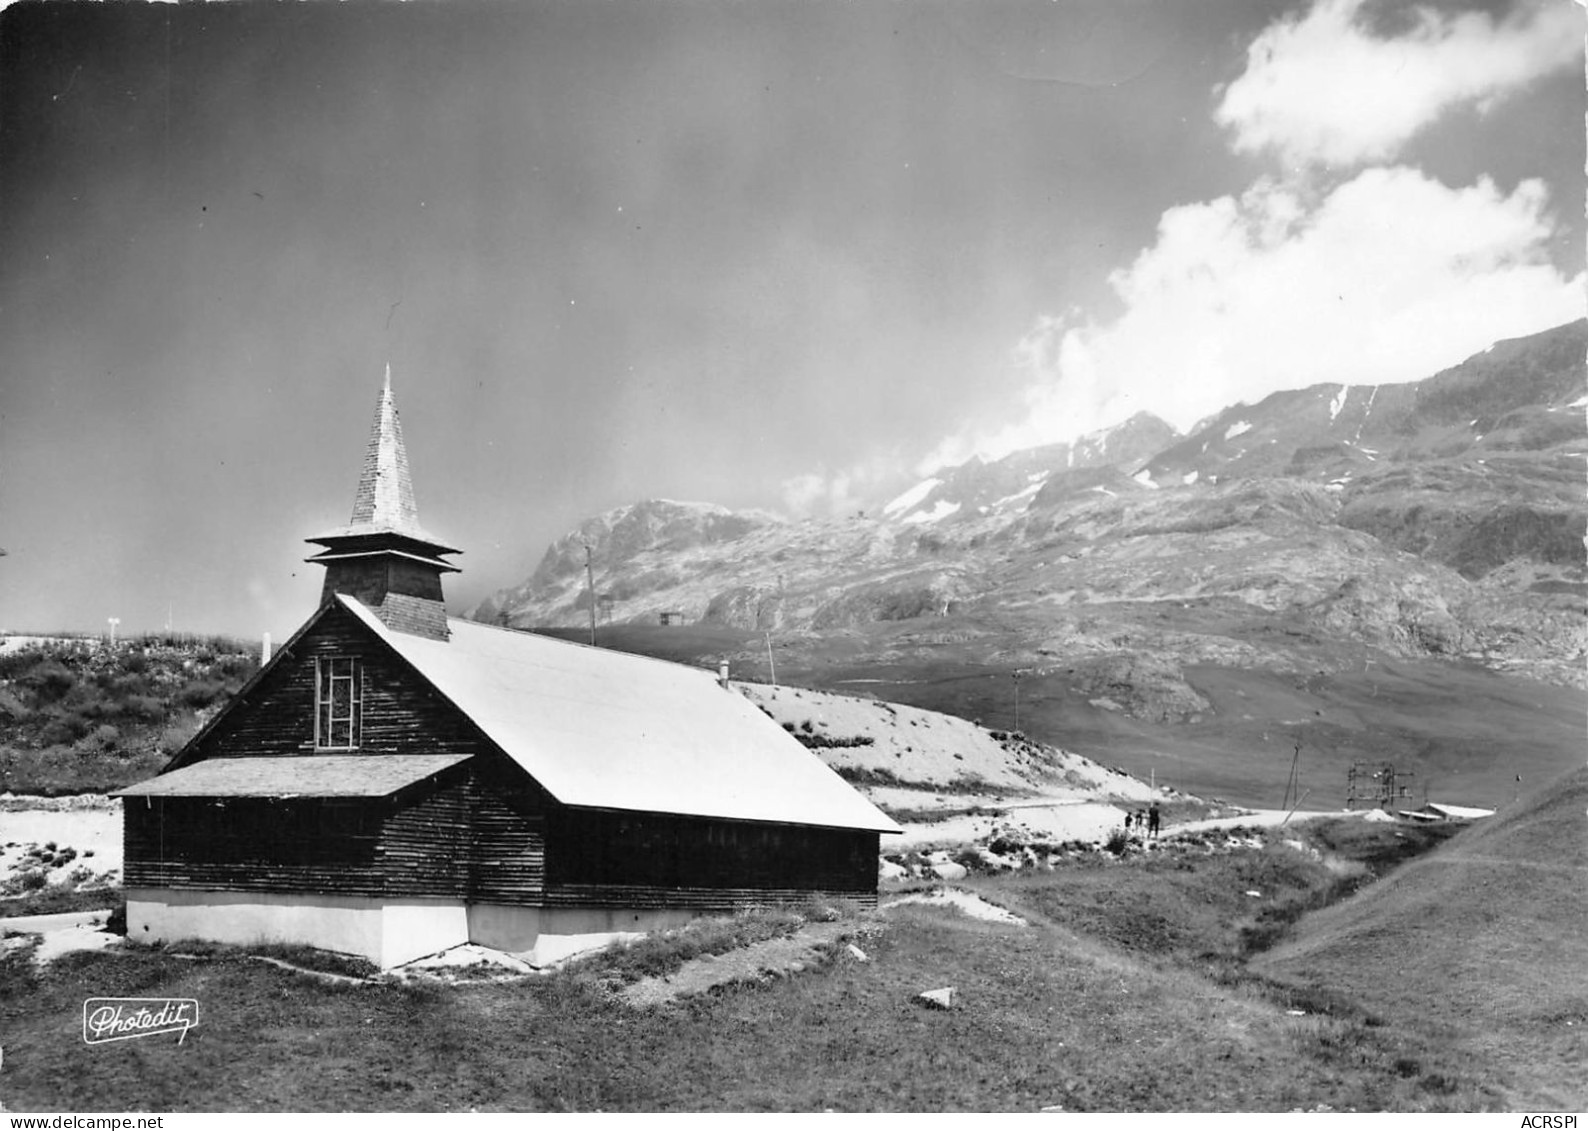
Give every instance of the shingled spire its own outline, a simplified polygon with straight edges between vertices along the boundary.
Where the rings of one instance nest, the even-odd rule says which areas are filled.
[[[348,525],[307,540],[326,549],[307,561],[327,566],[322,601],[340,593],[356,598],[394,630],[445,640],[448,635],[440,575],[458,570],[443,557],[461,552],[433,538],[419,524],[406,451],[392,391],[388,364]]]
[[[386,369],[384,386],[378,403],[350,521],[353,527],[367,526],[393,530],[418,530],[418,519],[402,432],[391,389],[389,363]]]

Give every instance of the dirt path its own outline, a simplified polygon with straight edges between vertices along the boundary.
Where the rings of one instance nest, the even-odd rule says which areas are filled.
[[[759,980],[795,973],[820,961],[824,947],[857,929],[855,922],[808,923],[793,935],[761,942],[720,955],[699,957],[689,961],[675,973],[659,978],[646,978],[624,988],[617,996],[627,1004],[639,1008],[660,1006],[684,996],[700,993],[731,982]]]
[[[1207,819],[1166,826],[1162,830],[1163,837],[1219,829],[1229,829],[1245,827],[1272,827],[1296,824],[1315,819],[1345,817],[1362,817],[1363,811],[1290,811],[1279,809],[1275,810],[1252,810],[1240,816]]]

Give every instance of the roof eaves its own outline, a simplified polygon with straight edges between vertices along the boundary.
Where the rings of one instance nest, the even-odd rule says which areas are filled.
[[[307,563],[318,564],[326,564],[332,562],[377,557],[398,557],[410,560],[448,572],[461,572],[461,569],[437,557],[430,557],[396,549],[382,548],[356,551],[340,552],[326,551],[304,559]]]
[[[695,813],[686,813],[615,806],[579,805],[570,804],[565,807],[571,810],[620,814],[641,813],[661,813],[666,816],[681,818],[729,822],[739,824],[773,826],[797,826],[847,832],[863,831],[889,835],[901,835],[905,831],[884,814],[880,814],[888,826],[877,825],[835,824],[796,820],[785,818],[757,817]]]

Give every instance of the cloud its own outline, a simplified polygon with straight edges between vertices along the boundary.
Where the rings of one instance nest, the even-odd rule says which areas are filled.
[[[830,517],[854,514],[880,495],[895,488],[906,473],[906,466],[896,455],[878,455],[865,462],[834,472],[828,472],[825,468],[785,479],[781,485],[782,502],[787,511],[796,516],[819,516]]]
[[[1518,336],[1583,316],[1585,278],[1569,279],[1551,265],[1544,250],[1555,230],[1543,184],[1526,180],[1507,196],[1486,179],[1466,189],[1451,189],[1411,168],[1367,169],[1308,206],[1297,189],[1264,179],[1242,194],[1170,209],[1161,218],[1155,243],[1109,280],[1125,309],[1118,319],[1102,324],[1084,321],[1078,313],[1041,319],[1013,352],[1032,377],[1023,420],[996,433],[945,440],[931,458],[956,463],[972,451],[992,459],[1019,448],[1065,440],[1150,410],[1182,430],[1230,404],[1320,382],[1375,384],[1424,378],[1504,337]]]
[[[1346,165],[1390,159],[1407,140],[1451,109],[1472,104],[1481,111],[1536,78],[1582,59],[1584,19],[1577,4],[1561,0],[1541,0],[1498,22],[1479,12],[1445,16],[1423,7],[1412,12],[1410,29],[1388,38],[1375,37],[1363,24],[1364,0],[1320,0],[1306,14],[1270,25],[1249,47],[1246,71],[1226,88],[1214,115],[1218,122],[1232,131],[1235,150],[1246,152],[1270,150],[1294,165],[1323,164]]]
[[[1260,179],[1243,192],[1165,210],[1151,245],[1107,279],[1123,313],[1103,322],[1076,308],[1039,318],[1009,352],[1008,363],[1026,385],[1015,422],[995,429],[965,429],[944,439],[916,466],[916,473],[1082,436],[1148,410],[1184,430],[1229,405],[1316,383],[1377,384],[1422,379],[1503,338],[1527,334],[1583,316],[1586,277],[1570,277],[1550,260],[1550,245],[1562,235],[1542,180],[1524,180],[1507,193],[1488,178],[1454,188],[1406,165],[1359,168],[1389,158],[1408,139],[1455,107],[1489,108],[1533,79],[1582,57],[1581,18],[1574,3],[1532,4],[1499,21],[1479,12],[1447,16],[1422,7],[1398,10],[1403,29],[1382,35],[1368,30],[1369,0],[1318,0],[1305,14],[1275,21],[1253,41],[1244,73],[1225,90],[1215,112],[1234,150],[1274,152],[1288,164],[1284,177]],[[800,488],[814,497],[833,485],[824,475]]]

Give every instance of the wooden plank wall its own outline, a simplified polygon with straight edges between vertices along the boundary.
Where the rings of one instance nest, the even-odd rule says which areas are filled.
[[[386,798],[338,802],[316,800],[163,798],[126,800],[124,876],[131,886],[392,896],[439,896],[535,906],[543,890],[544,850],[539,817],[516,812],[502,796],[482,790],[470,775],[459,773],[451,781],[395,803]]]
[[[522,775],[485,760],[470,777],[471,833],[469,890],[473,899],[514,905],[537,906],[544,891],[545,865],[544,812],[550,801]]]
[[[455,774],[453,781],[396,807],[384,821],[379,835],[378,865],[385,878],[384,893],[390,895],[467,897],[470,877],[469,853],[470,829],[468,776]]]
[[[314,753],[315,659],[321,656],[351,656],[359,659],[362,675],[362,729],[360,746],[352,754],[454,753],[475,754],[493,749],[464,717],[425,681],[413,673],[346,610],[334,608],[313,631],[296,642],[288,656],[248,693],[247,700],[236,704],[204,740],[200,752],[189,752],[182,764],[211,757],[288,756]]]
[[[129,886],[387,896],[437,896],[522,906],[666,907],[720,912],[763,903],[795,901],[816,893],[875,904],[878,834],[649,815],[559,810],[541,816],[515,809],[503,795],[471,776],[459,775],[451,782],[396,805],[382,798],[339,803],[311,800],[232,799],[223,805],[207,799],[127,799],[125,878]]]
[[[376,896],[384,892],[386,873],[380,861],[381,802],[361,801],[355,804],[331,806],[319,801],[275,801],[259,798],[229,800],[224,804],[197,798],[129,798],[124,802],[125,884],[130,887],[161,887],[253,891],[294,891]]]
[[[547,892],[606,885],[625,888],[653,888],[662,893],[715,890],[875,892],[879,833],[653,814],[555,809],[547,817]]]
[[[643,910],[680,909],[699,913],[726,914],[751,908],[780,904],[798,904],[814,896],[847,900],[861,907],[874,909],[878,904],[874,882],[869,890],[829,890],[798,887],[780,888],[662,888],[652,885],[586,884],[548,885],[541,905],[547,907],[593,907]]]

